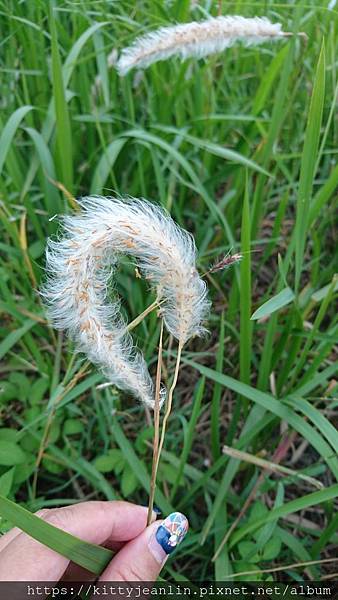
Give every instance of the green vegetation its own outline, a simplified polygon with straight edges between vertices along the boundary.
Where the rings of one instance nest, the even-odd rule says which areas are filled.
[[[338,494],[338,435],[331,422],[337,406],[335,352],[338,324],[334,303],[338,287],[335,276],[334,193],[338,183],[336,126],[333,117],[337,97],[335,15],[320,2],[294,3],[226,3],[222,10],[247,16],[264,15],[282,22],[285,31],[305,31],[309,40],[293,37],[255,48],[236,47],[205,60],[159,62],[143,73],[133,72],[120,79],[106,59],[114,48],[118,51],[142,32],[168,23],[205,18],[209,5],[216,16],[219,3],[203,2],[191,10],[189,1],[30,1],[1,0],[0,210],[1,230],[0,251],[1,369],[0,422],[0,494],[32,511],[92,499],[124,499],[147,504],[150,480],[152,427],[150,414],[112,387],[102,387],[103,377],[79,355],[73,355],[71,343],[48,326],[37,291],[44,276],[45,238],[58,232],[56,215],[76,209],[74,197],[90,194],[143,196],[166,207],[178,223],[193,232],[199,251],[199,269],[204,274],[222,253],[243,251],[242,264],[207,276],[213,306],[207,339],[193,341],[183,352],[182,365],[161,463],[155,503],[166,513],[173,508],[186,512],[191,524],[191,533],[163,570],[163,578],[230,579],[233,574],[256,571],[245,580],[319,578],[334,572],[333,563],[320,561],[333,558],[337,539],[334,501]],[[127,319],[132,322],[154,299],[129,263],[119,271],[117,287]],[[154,375],[160,324],[151,312],[133,331]],[[264,470],[254,462],[255,455],[293,470],[293,475]],[[253,462],[222,454],[223,443],[252,455]],[[2,532],[11,525],[13,504],[3,502]],[[174,354],[164,339],[164,364],[172,369]],[[299,473],[317,479],[315,487]],[[87,561],[94,550],[84,548]],[[313,561],[309,567],[292,565]]]

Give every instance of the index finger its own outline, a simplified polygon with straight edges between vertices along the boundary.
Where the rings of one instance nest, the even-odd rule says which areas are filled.
[[[139,535],[146,528],[147,508],[129,503],[116,501],[108,502],[92,501],[45,512],[43,519],[55,526],[88,542],[99,544],[110,541],[128,541]],[[0,581],[56,581],[62,576],[68,565],[69,560],[24,533],[18,533],[4,548],[1,553]]]

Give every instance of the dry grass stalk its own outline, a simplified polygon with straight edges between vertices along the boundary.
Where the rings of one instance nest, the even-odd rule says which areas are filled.
[[[292,476],[303,480],[312,485],[318,489],[322,489],[324,487],[322,483],[318,480],[312,477],[289,468],[267,460],[263,459],[262,458],[227,446],[223,446],[223,453],[231,457],[247,462],[254,464],[264,469],[269,472],[274,472],[279,474]]]
[[[163,339],[163,320],[161,320],[160,333],[158,352],[157,370],[156,374],[155,395],[154,418],[154,429],[153,450],[152,469],[150,489],[147,520],[147,526],[151,523],[155,492],[156,488],[157,466],[158,462],[159,450],[160,419],[160,405],[161,383],[162,361]]]

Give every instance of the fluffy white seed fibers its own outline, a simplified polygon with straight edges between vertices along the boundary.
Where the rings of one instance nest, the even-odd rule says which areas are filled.
[[[133,68],[145,68],[158,61],[167,59],[175,55],[179,56],[183,59],[194,56],[200,58],[216,52],[220,52],[238,42],[248,45],[260,44],[269,40],[280,39],[284,34],[279,23],[272,23],[265,17],[246,18],[242,16],[221,16],[198,22],[194,22],[165,27],[138,37],[132,45],[123,49],[117,64],[117,68],[120,74],[124,75]]]
[[[49,240],[47,250],[47,268],[48,279],[42,292],[48,306],[49,317],[56,328],[67,330],[81,352],[85,352],[92,362],[102,367],[105,376],[120,388],[129,391],[149,406],[154,407],[153,383],[142,355],[133,348],[132,339],[121,315],[119,301],[107,302],[108,284],[120,255],[125,254],[134,256],[145,277],[156,290],[158,299],[164,301],[161,310],[167,330],[183,344],[192,336],[201,334],[210,303],[206,300],[206,285],[195,270],[196,250],[193,238],[188,232],[179,227],[163,209],[145,200],[131,199],[125,202],[119,199],[99,197],[85,197],[80,202],[82,210],[79,214],[63,218],[63,236],[58,240]]]

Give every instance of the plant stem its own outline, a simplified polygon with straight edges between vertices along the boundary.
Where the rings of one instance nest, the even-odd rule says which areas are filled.
[[[155,492],[156,488],[156,477],[157,471],[156,467],[158,454],[159,445],[160,423],[160,390],[161,378],[162,362],[163,320],[162,318],[161,323],[158,354],[155,395],[154,416],[154,429],[153,450],[152,469],[150,489],[147,522],[147,526],[151,523]]]
[[[128,332],[129,331],[130,331],[136,327],[148,314],[158,307],[160,307],[162,303],[163,305],[163,300],[160,302],[157,297],[156,300],[151,304],[139,315],[132,321],[127,325]]]
[[[170,388],[168,394],[167,402],[166,407],[166,411],[163,419],[162,426],[161,435],[158,452],[155,468],[155,478],[156,476],[159,464],[161,452],[163,447],[166,430],[167,423],[171,412],[173,395],[177,382],[179,371],[180,362],[183,344],[179,342],[178,348],[175,368],[173,380]]]

